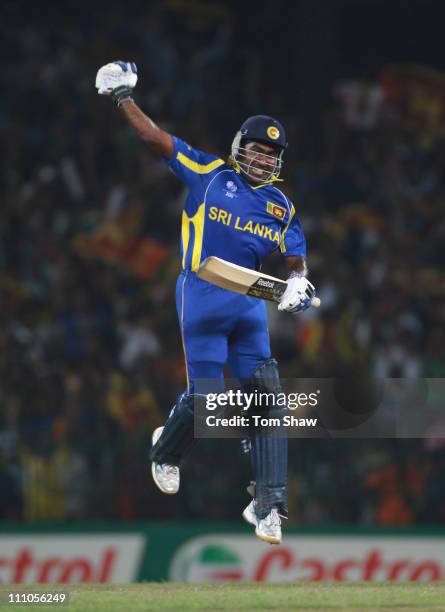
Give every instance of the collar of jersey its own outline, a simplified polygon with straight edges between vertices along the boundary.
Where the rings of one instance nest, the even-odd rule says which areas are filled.
[[[248,181],[244,179],[246,184],[252,189],[254,190],[271,185],[276,182],[283,182],[284,180],[277,177],[278,176],[273,175],[271,179],[264,183],[260,184],[256,186],[252,186]],[[236,172],[242,176],[240,167],[238,165],[230,154],[227,160],[227,164],[233,168]]]

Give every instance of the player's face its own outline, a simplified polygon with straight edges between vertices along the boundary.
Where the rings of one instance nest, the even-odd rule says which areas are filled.
[[[277,149],[271,146],[260,142],[250,141],[245,144],[244,155],[244,163],[249,167],[249,173],[259,181],[268,180],[275,170],[277,165],[277,159],[279,152]]]

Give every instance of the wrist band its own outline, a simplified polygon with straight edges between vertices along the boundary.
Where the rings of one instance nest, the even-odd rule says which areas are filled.
[[[126,86],[121,86],[116,88],[111,92],[111,96],[113,100],[119,108],[123,102],[128,100],[133,101],[132,89]]]
[[[307,276],[303,273],[301,273],[294,271],[293,271],[289,274],[291,275],[287,278],[290,279],[296,277],[303,277]]]

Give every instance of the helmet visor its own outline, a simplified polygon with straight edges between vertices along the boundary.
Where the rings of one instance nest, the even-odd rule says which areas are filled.
[[[283,164],[282,157],[283,151],[256,141],[251,141],[245,142],[241,141],[236,147],[232,147],[232,155],[243,173],[250,179],[255,182],[262,183],[267,182],[279,175]]]

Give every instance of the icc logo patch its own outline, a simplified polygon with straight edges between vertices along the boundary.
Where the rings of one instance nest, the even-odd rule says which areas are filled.
[[[267,211],[270,215],[271,214],[281,220],[283,220],[286,214],[286,209],[274,203],[267,201]]]
[[[275,140],[279,138],[280,134],[279,129],[274,126],[269,126],[267,129],[267,136],[273,140]]]
[[[225,193],[226,197],[232,198],[232,199],[237,197],[236,193],[237,189],[237,188],[236,184],[232,181],[228,180],[225,185],[226,189]]]

